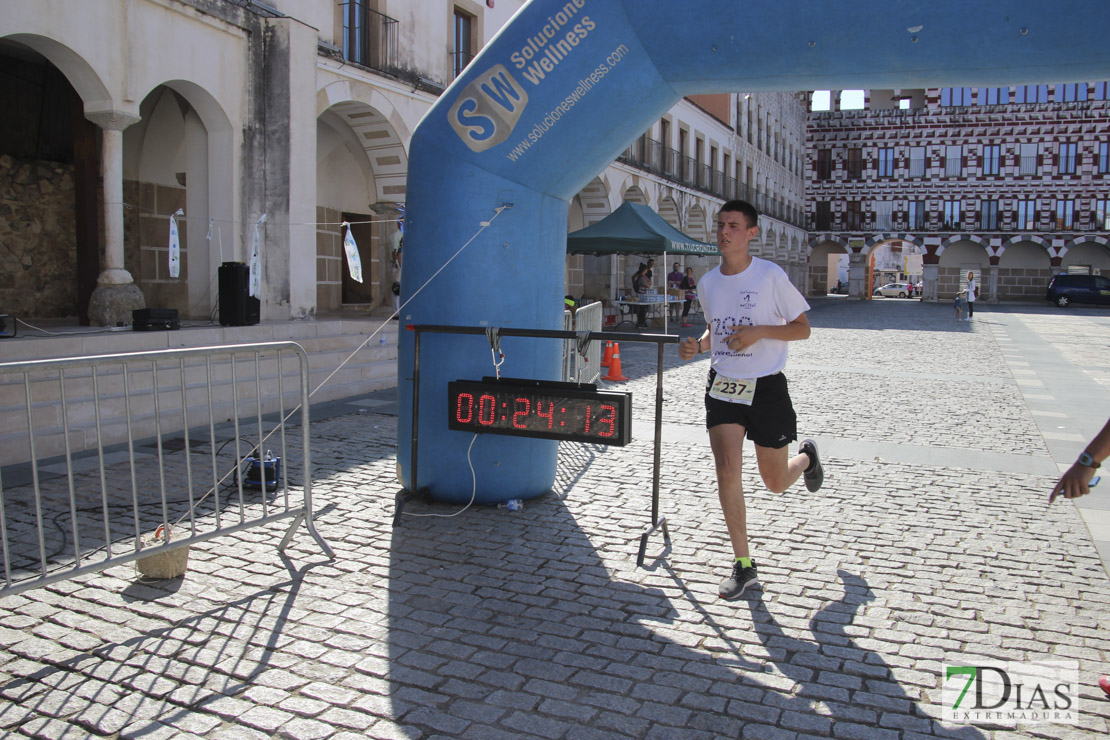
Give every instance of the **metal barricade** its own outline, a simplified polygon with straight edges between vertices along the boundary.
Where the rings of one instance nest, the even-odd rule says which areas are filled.
[[[599,340],[590,340],[584,356],[579,350],[576,340],[568,339],[563,342],[562,380],[570,382],[594,383],[600,378],[601,344]],[[601,332],[603,317],[603,303],[599,301],[595,302],[578,308],[573,312],[564,310],[564,330],[582,332]]]
[[[287,519],[293,519],[277,548],[284,550],[301,521],[329,559],[335,554],[315,529],[312,510],[307,355],[295,342],[271,342],[0,364],[0,408],[3,412],[6,466],[0,469],[0,554],[3,558],[0,597],[132,561],[144,562],[205,540]],[[90,444],[71,443],[84,435]],[[299,425],[288,422],[298,413]]]

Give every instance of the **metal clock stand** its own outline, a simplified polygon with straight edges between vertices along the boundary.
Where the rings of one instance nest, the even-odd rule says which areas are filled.
[[[644,342],[657,344],[657,366],[651,523],[641,535],[637,559],[637,567],[643,567],[648,539],[657,530],[662,530],[665,548],[669,548],[671,542],[665,518],[659,516],[659,501],[663,396],[663,374],[664,344],[678,344],[679,336],[664,334],[646,334],[642,335],[614,332],[590,332],[586,333],[563,330],[535,330],[500,328],[492,331],[498,336],[509,336],[560,339],[577,339],[582,342],[594,341]],[[400,523],[407,502],[419,496],[430,501],[428,488],[419,488],[417,481],[418,461],[418,430],[420,387],[420,355],[421,335],[425,332],[451,334],[489,335],[489,331],[484,327],[471,327],[444,325],[407,325],[406,329],[414,332],[413,395],[411,430],[411,462],[410,467],[411,489],[400,489],[395,498],[394,528]]]

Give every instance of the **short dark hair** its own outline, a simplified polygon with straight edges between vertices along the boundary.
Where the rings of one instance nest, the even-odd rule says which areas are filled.
[[[749,228],[758,226],[758,222],[759,214],[756,208],[748,202],[743,200],[730,200],[723,204],[720,209],[720,213],[727,212],[740,212],[746,217]]]

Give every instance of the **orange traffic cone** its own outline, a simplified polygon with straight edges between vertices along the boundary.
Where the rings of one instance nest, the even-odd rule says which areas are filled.
[[[602,367],[609,368],[614,349],[612,340],[607,340],[604,352],[600,365]]]
[[[622,375],[622,371],[621,366],[619,350],[619,343],[616,343],[611,357],[608,376],[604,377],[603,380],[610,381],[624,381],[629,379]]]

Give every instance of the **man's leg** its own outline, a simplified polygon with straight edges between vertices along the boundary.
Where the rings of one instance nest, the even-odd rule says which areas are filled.
[[[749,552],[746,527],[746,511],[743,493],[741,472],[743,443],[746,432],[746,428],[738,424],[721,424],[711,427],[708,431],[716,468],[719,499],[735,557],[750,557]]]
[[[801,452],[791,458],[788,453],[788,445],[780,448],[772,448],[755,445],[756,457],[759,470],[764,483],[772,493],[781,493],[791,486],[811,464],[810,456]]]

